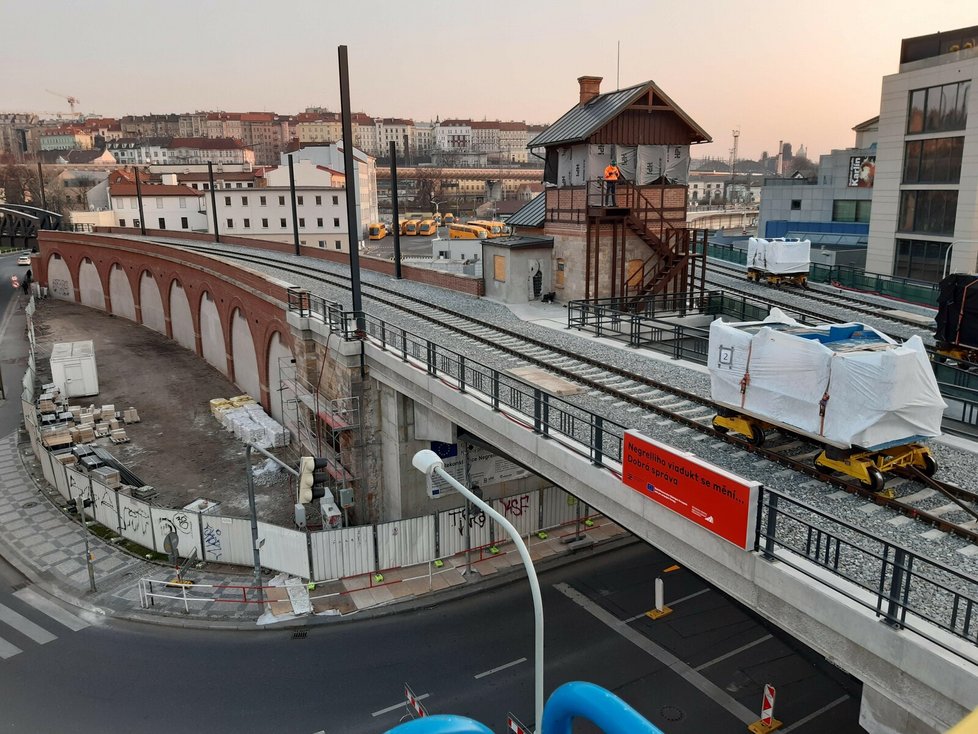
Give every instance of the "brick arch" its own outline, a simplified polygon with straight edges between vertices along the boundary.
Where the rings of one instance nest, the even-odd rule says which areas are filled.
[[[197,311],[194,306],[195,299],[192,291],[176,274],[168,279],[167,291],[168,295],[167,320],[169,337],[189,349],[200,355],[199,323]],[[174,288],[180,286],[189,316],[189,335],[184,335],[182,320],[178,318],[174,311],[176,307],[176,302],[173,296]],[[183,307],[183,301],[179,306]]]
[[[138,278],[139,286],[140,322],[141,324],[168,336],[167,331],[167,302],[163,294],[160,290],[160,285],[159,278],[154,274],[153,269],[144,267],[140,270]],[[144,303],[143,296],[143,284],[146,279],[150,281],[160,299],[160,317],[162,320],[162,328],[155,328],[155,326],[149,326],[146,309],[147,303]]]
[[[137,306],[137,296],[132,287],[131,279],[124,265],[118,261],[108,262],[106,278],[108,283],[106,294],[106,312],[127,318],[137,323],[138,314],[136,310]],[[114,299],[112,297],[113,274],[116,270],[116,267],[121,274],[121,279],[128,291],[126,305],[131,302],[132,306],[132,314],[122,312],[123,304],[119,303],[120,298]]]
[[[262,362],[259,342],[255,339],[255,333],[249,313],[241,304],[235,304],[229,310],[227,325],[228,340],[227,347],[230,358],[230,366],[233,371],[231,378],[234,383],[257,399],[262,400]],[[244,334],[235,330],[236,321],[239,313],[244,324]],[[234,338],[237,332],[240,338]]]
[[[99,270],[98,265],[92,257],[84,256],[78,261],[76,281],[76,290],[79,303],[104,311],[107,305],[105,283],[107,279]],[[88,272],[94,273],[94,284],[98,288],[97,293],[93,287],[86,290],[85,286],[91,286],[92,282],[86,279],[87,282],[83,283],[83,274]],[[86,291],[89,294],[86,301]]]
[[[282,323],[278,320],[274,320],[265,324],[261,344],[259,367],[260,375],[261,402],[271,416],[281,423],[283,419],[280,402],[276,402],[278,385],[272,382],[274,376],[279,374],[271,352],[276,335],[285,349],[294,359],[295,353],[291,333],[286,324]]]
[[[244,303],[238,295],[232,294],[224,304],[225,308],[223,312],[219,309],[221,316],[228,362],[228,376],[231,381],[236,383],[231,331],[233,326],[232,317],[236,310],[240,309],[244,315],[251,333],[252,343],[257,351],[258,340],[256,338],[249,313],[249,309],[245,307]]]
[[[199,337],[201,344],[200,356],[206,361],[227,376],[229,376],[228,351],[227,339],[224,326],[226,319],[222,314],[220,301],[215,297],[211,290],[203,288],[198,296],[196,305],[199,328]],[[205,317],[203,304],[206,298],[214,305],[214,309],[217,316],[217,326],[215,336],[220,337],[221,343],[217,350],[210,348],[211,343],[208,338],[209,334],[205,334],[205,330],[209,325],[209,321]]]

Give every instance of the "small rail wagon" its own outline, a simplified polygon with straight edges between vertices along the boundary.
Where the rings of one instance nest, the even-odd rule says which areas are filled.
[[[778,238],[768,239],[752,237],[748,240],[747,263],[747,279],[756,282],[766,281],[769,285],[780,287],[786,283],[806,288],[810,267],[810,248],[811,244],[809,240]]]

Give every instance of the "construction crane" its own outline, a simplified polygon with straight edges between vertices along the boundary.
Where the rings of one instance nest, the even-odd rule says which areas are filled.
[[[71,95],[67,95],[48,89],[46,91],[49,93],[67,100],[72,115],[76,114],[75,113],[75,105],[80,103],[80,100],[76,97]]]

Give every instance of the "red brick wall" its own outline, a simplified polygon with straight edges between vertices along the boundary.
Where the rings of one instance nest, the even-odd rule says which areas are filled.
[[[198,356],[203,355],[200,333],[200,304],[203,292],[211,295],[220,315],[227,356],[226,374],[233,382],[235,373],[231,336],[232,316],[238,307],[246,315],[258,361],[260,400],[266,410],[270,409],[269,373],[266,356],[275,333],[291,348],[294,340],[286,318],[287,300],[286,288],[259,275],[193,252],[180,252],[177,259],[171,247],[142,240],[130,240],[97,234],[49,231],[41,231],[38,238],[40,257],[36,259],[35,278],[40,285],[48,286],[48,261],[57,254],[66,264],[74,285],[73,301],[80,302],[79,270],[83,261],[90,260],[98,271],[107,312],[112,313],[110,273],[117,264],[126,276],[132,293],[137,323],[141,323],[140,282],[144,272],[148,272],[156,282],[162,301],[168,337],[172,337],[170,298],[172,284],[175,280],[183,287],[190,305],[195,335],[195,346]]]
[[[402,277],[406,280],[427,284],[477,296],[485,295],[484,284],[481,278],[402,265]],[[221,235],[221,243],[241,245],[258,249],[280,252],[295,253],[294,244],[243,237]],[[301,248],[302,255],[345,265],[349,265],[349,257],[347,253],[305,246]],[[394,276],[394,265],[392,261],[360,254],[359,261],[362,269]],[[179,232],[168,230],[146,229],[147,237],[155,236],[200,241],[213,242],[213,235],[205,233]],[[95,227],[96,233],[133,234],[140,234],[139,228]]]

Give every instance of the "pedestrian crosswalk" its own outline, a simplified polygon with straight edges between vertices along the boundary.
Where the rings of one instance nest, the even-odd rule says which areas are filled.
[[[8,629],[42,646],[59,638],[55,632],[63,632],[63,627],[71,631],[78,631],[90,625],[83,619],[68,611],[31,588],[27,587],[19,590],[12,595],[19,601],[44,614],[53,624],[42,626],[10,606],[0,603],[0,661],[10,658],[24,651],[17,645],[23,643],[20,638],[9,634]],[[3,636],[15,638],[16,644]]]

